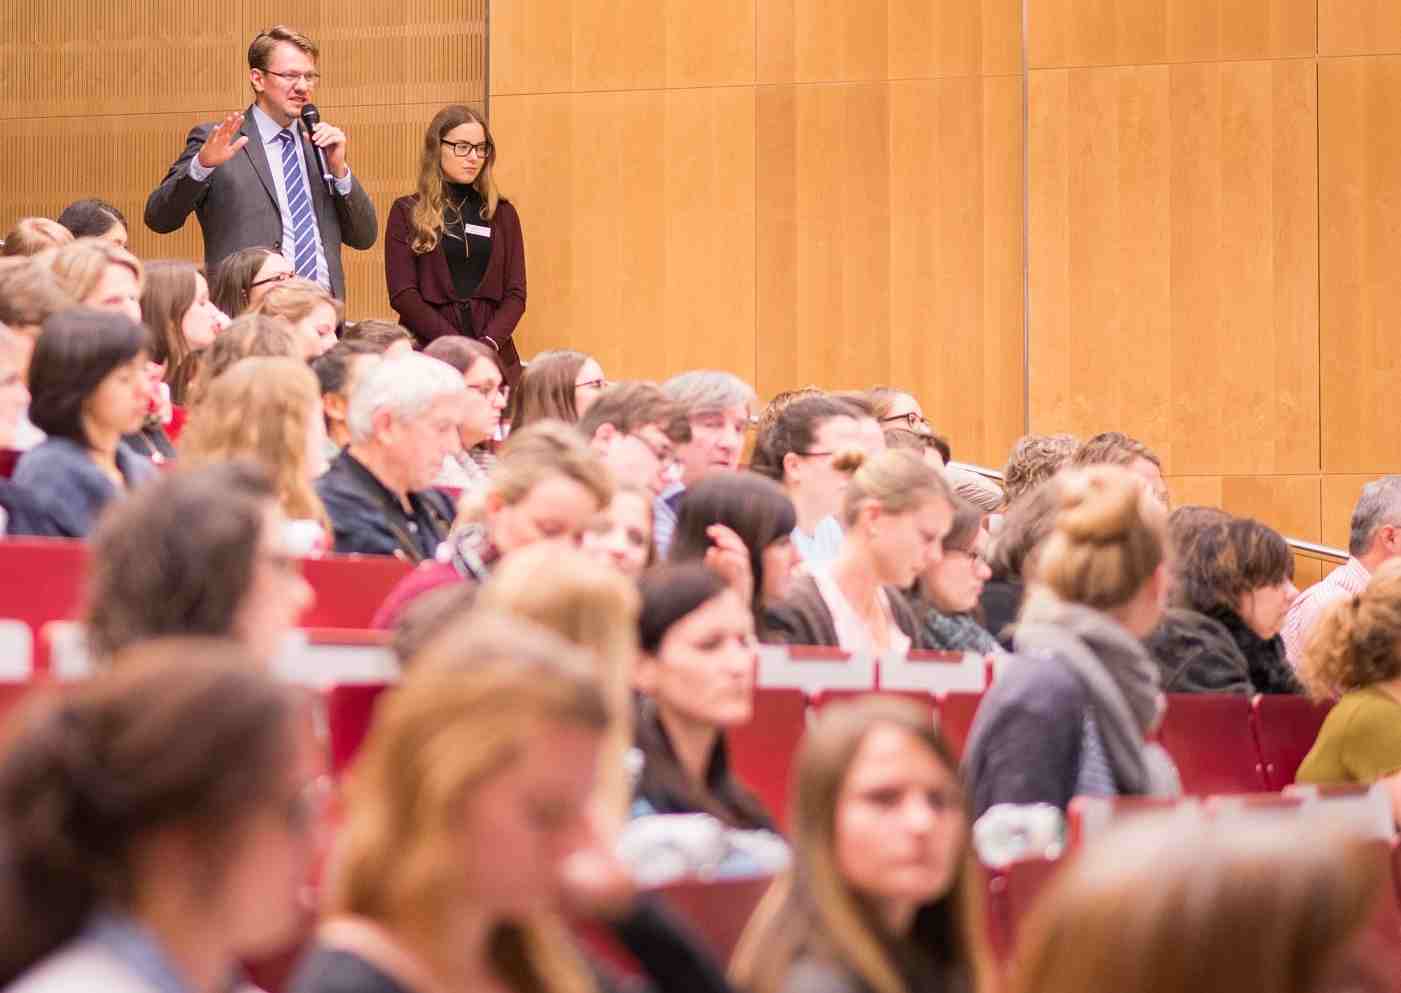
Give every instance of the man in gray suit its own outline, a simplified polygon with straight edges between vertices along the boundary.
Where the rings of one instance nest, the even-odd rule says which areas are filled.
[[[341,242],[359,250],[371,248],[377,236],[376,212],[367,193],[351,174],[346,158],[346,137],[341,130],[322,121],[308,137],[299,119],[318,80],[318,46],[301,34],[280,24],[256,36],[248,51],[249,79],[256,98],[247,112],[229,114],[220,122],[201,124],[189,133],[186,148],[148,199],[144,216],[147,226],[160,234],[179,230],[193,209],[204,233],[206,270],[211,273],[224,258],[245,247],[270,246],[288,257],[298,275],[319,283],[344,300],[345,280],[341,260]],[[323,176],[316,148],[324,150],[329,176]]]

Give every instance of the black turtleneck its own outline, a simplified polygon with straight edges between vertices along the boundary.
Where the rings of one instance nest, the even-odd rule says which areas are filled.
[[[489,235],[489,222],[481,217],[482,195],[471,186],[444,181],[445,202],[443,243],[456,295],[462,300],[468,299],[476,290],[486,270],[491,255],[491,239]]]

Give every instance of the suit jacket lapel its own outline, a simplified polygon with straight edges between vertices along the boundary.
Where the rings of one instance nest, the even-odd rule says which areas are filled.
[[[252,107],[246,113],[240,132],[249,139],[243,150],[274,206],[279,210],[275,186],[261,135],[252,116]]]
[[[302,138],[300,142],[309,189],[318,218],[324,216],[326,210],[334,210],[323,174],[319,157],[303,127],[297,127],[297,133]]]

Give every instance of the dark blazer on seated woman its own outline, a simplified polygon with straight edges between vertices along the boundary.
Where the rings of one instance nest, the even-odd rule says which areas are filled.
[[[67,438],[51,436],[21,457],[14,475],[15,484],[26,489],[39,509],[30,534],[83,539],[93,529],[103,508],[119,494],[117,487],[98,466],[84,446]],[[116,449],[117,466],[128,490],[157,474],[154,464],[122,443]]]
[[[521,363],[512,335],[526,308],[526,278],[522,233],[518,213],[508,201],[501,199],[490,222],[490,257],[477,288],[465,300],[457,293],[443,240],[431,251],[420,255],[413,251],[414,230],[410,217],[418,197],[413,195],[397,199],[390,210],[385,239],[385,268],[390,302],[401,322],[421,345],[443,336],[457,334],[488,341],[498,349],[507,382],[513,385],[520,375]]]
[[[764,642],[811,646],[841,647],[831,611],[811,576],[805,575],[794,580],[783,602],[769,605],[764,610],[760,637]],[[925,649],[933,647],[918,616],[903,594],[895,587],[884,587],[894,624],[909,638],[913,649]]]

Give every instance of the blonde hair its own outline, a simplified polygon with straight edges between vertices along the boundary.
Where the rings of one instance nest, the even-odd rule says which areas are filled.
[[[892,449],[867,456],[858,451],[840,454],[833,462],[834,469],[853,473],[845,495],[842,514],[848,527],[856,522],[862,502],[874,499],[887,513],[900,514],[914,510],[931,499],[938,499],[953,507],[954,495],[942,473],[927,464],[920,455],[909,449]]]
[[[481,519],[486,498],[495,495],[507,506],[518,504],[542,481],[554,475],[562,475],[582,485],[594,495],[601,510],[611,502],[614,489],[613,480],[607,468],[578,432],[562,422],[545,420],[511,433],[501,450],[484,491],[468,495],[459,506],[456,527]]]
[[[425,131],[417,182],[417,199],[411,212],[410,221],[413,230],[412,249],[415,254],[425,254],[434,250],[440,242],[444,227],[443,214],[445,203],[444,183],[441,165],[441,143],[446,134],[465,123],[476,123],[482,127],[485,141],[492,147],[472,185],[482,197],[481,219],[489,221],[494,217],[501,198],[493,176],[493,167],[496,158],[495,145],[485,116],[467,105],[447,105],[435,115]]]
[[[1330,700],[1340,693],[1360,689],[1401,676],[1401,561],[1391,560],[1380,566],[1362,593],[1339,601],[1325,613],[1308,639],[1299,668],[1299,676],[1310,696],[1320,700]]]
[[[612,714],[612,725],[600,757],[599,793],[605,812],[620,826],[625,818],[631,791],[623,758],[633,743],[629,707],[633,665],[638,652],[637,627],[641,601],[635,584],[610,567],[575,549],[561,549],[549,543],[538,543],[506,557],[477,595],[476,606],[524,617],[593,652],[599,681]],[[548,574],[550,582],[539,580]]]
[[[332,306],[338,323],[344,316],[344,305],[319,284],[305,279],[293,278],[273,286],[251,310],[252,314],[281,318],[294,325],[310,316],[317,307],[323,304]]]
[[[1064,472],[1057,477],[1059,494],[1053,530],[1038,551],[1034,578],[1063,600],[1099,609],[1118,607],[1131,601],[1166,557],[1166,511],[1137,477],[1116,466],[1100,465]]]
[[[4,238],[0,256],[32,256],[47,249],[57,248],[70,243],[75,239],[72,232],[56,221],[43,217],[26,217],[17,221]]]
[[[836,853],[836,834],[841,792],[861,747],[875,730],[886,726],[903,732],[938,761],[957,782],[958,766],[926,710],[911,701],[875,695],[824,708],[804,737],[796,759],[792,824],[793,864],[764,897],[745,930],[734,957],[732,973],[736,984],[750,993],[777,993],[788,988],[791,970],[801,957],[820,956],[854,975],[871,993],[909,993],[896,946],[905,941],[918,943],[927,954],[943,959],[933,964],[965,975],[970,989],[987,989],[975,981],[991,974],[983,933],[980,902],[981,876],[969,842],[970,822],[965,812],[960,819],[958,866],[950,891],[920,908],[908,939],[891,935],[871,906],[842,875]]]
[[[94,290],[109,266],[120,266],[129,269],[136,278],[139,292],[144,286],[144,272],[140,261],[127,250],[97,238],[83,237],[55,249],[46,250],[40,257],[46,261],[60,287],[81,304]]]
[[[189,387],[188,404],[197,404],[215,380],[234,365],[249,357],[282,357],[300,359],[302,352],[289,324],[284,319],[246,313],[232,321],[203,354],[196,377]]]
[[[428,645],[398,687],[384,695],[366,741],[347,779],[345,821],[338,838],[341,860],[328,890],[331,913],[360,915],[390,928],[451,940],[448,917],[465,895],[459,832],[464,804],[492,777],[507,772],[545,723],[558,722],[602,732],[609,716],[586,653],[524,621],[474,612]],[[561,921],[551,912],[499,923],[489,939],[488,953],[502,981],[519,993],[586,993],[593,988]]]
[[[304,363],[292,358],[252,357],[237,362],[208,386],[179,441],[181,464],[187,466],[222,463],[243,456],[263,464],[272,479],[281,505],[290,519],[315,519],[330,531],[327,513],[309,478],[307,443],[309,417],[320,417],[320,392],[317,380]]]

